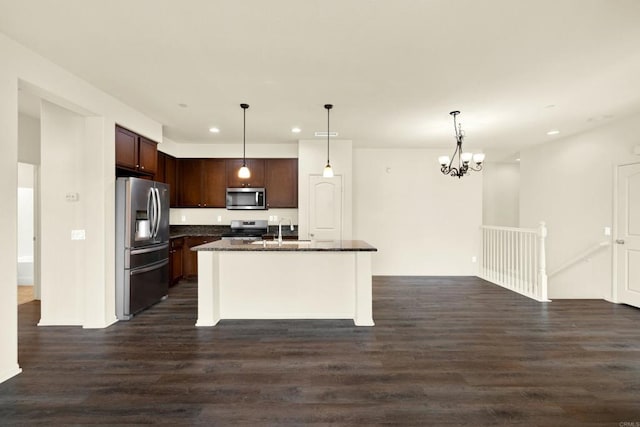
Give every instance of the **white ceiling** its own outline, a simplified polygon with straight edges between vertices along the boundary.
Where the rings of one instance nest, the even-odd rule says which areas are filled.
[[[453,126],[448,112],[459,108],[469,147],[511,150],[580,132],[640,111],[640,0],[396,0],[39,0],[0,0],[0,31],[163,124],[165,136],[177,142],[237,142],[242,140],[242,101],[252,105],[247,112],[247,143],[277,143],[312,138],[315,131],[326,131],[326,103],[333,103],[331,130],[360,147],[445,147],[454,145]],[[556,127],[562,133],[551,138],[545,133]],[[221,128],[217,135],[207,132],[211,125]],[[293,126],[303,128],[300,134],[290,133]]]

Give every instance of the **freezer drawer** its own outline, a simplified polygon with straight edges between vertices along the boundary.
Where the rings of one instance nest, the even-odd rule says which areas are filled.
[[[125,254],[125,268],[130,269],[135,269],[157,263],[168,258],[169,256],[169,243],[163,243],[161,244],[140,248],[126,249]]]
[[[146,308],[165,298],[168,293],[169,271],[169,265],[168,258],[158,263],[134,269],[125,269],[124,286],[116,288],[116,314],[119,320],[127,320],[132,319],[133,315]]]

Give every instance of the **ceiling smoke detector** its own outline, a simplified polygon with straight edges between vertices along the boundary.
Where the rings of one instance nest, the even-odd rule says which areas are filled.
[[[338,133],[333,131],[328,132],[326,131],[316,131],[314,134],[315,137],[327,137],[327,133],[329,137],[337,137],[338,135]]]

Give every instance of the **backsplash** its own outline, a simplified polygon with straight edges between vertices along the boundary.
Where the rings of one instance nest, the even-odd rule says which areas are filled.
[[[170,211],[170,225],[210,225],[229,226],[232,220],[256,220],[260,219],[269,221],[269,225],[278,225],[278,221],[282,218],[288,218],[292,220],[294,224],[298,224],[298,209],[279,209],[257,210],[229,210],[221,208],[172,208]]]

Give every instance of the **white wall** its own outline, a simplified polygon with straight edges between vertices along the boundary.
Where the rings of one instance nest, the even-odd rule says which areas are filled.
[[[41,248],[43,255],[41,262],[41,316],[40,325],[82,325],[84,321],[83,311],[84,291],[84,266],[87,262],[83,240],[71,241],[70,234],[72,229],[85,229],[83,210],[85,204],[83,186],[85,168],[83,156],[84,130],[84,117],[50,103],[43,101],[41,108],[41,132],[42,136],[41,151],[41,205],[42,209],[41,230]],[[80,194],[79,200],[74,202],[65,201],[66,193]]]
[[[519,201],[520,179],[520,171],[519,164],[515,162],[508,163],[486,162],[482,171],[483,179],[483,225],[519,227]]]
[[[208,144],[186,143],[160,145],[159,149],[176,157],[187,158],[204,158],[208,157],[217,158],[242,158],[243,150],[241,139],[238,143],[216,143]],[[283,143],[281,144],[246,144],[246,158],[294,158],[298,157],[298,143]]]
[[[424,149],[355,149],[353,170],[354,238],[367,241],[378,248],[372,259],[373,275],[476,275],[477,264],[472,262],[472,256],[478,256],[479,233],[482,217],[482,173],[473,173],[460,179],[442,175],[436,158],[442,154],[442,150]]]
[[[37,165],[40,165],[40,120],[36,118],[23,114],[19,114],[18,125],[19,142],[18,151],[18,159],[20,162]]]
[[[298,226],[299,239],[309,239],[309,179],[311,175],[321,176],[327,161],[327,149],[326,140],[316,139],[318,140],[300,140],[298,144]],[[330,140],[330,162],[335,175],[342,175],[343,182],[342,231],[343,240],[352,240],[353,232],[353,158],[352,142],[348,140]]]
[[[18,364],[17,319],[17,271],[16,267],[17,251],[16,243],[17,239],[17,197],[18,155],[17,90],[18,82],[9,67],[5,65],[5,58],[0,48],[0,153],[0,194],[3,206],[0,210],[0,260],[0,326],[0,382],[1,382],[21,372]]]
[[[83,327],[105,327],[115,320],[114,288],[115,190],[115,122],[157,141],[162,141],[162,126],[149,118],[56,65],[0,34],[0,153],[0,195],[4,205],[0,212],[0,268],[0,375],[0,382],[20,372],[17,357],[17,275],[15,265],[17,257],[17,191],[18,133],[18,86],[33,94],[85,116],[85,143],[80,154],[85,162],[90,161],[92,167],[84,169],[79,179],[83,182],[83,190],[90,194],[80,193],[81,200],[92,200],[91,207],[83,213],[87,238],[85,245],[87,262],[84,269],[85,290]],[[61,263],[60,250],[50,253],[42,252],[42,258],[48,257],[57,258]],[[51,197],[43,192],[42,197]]]
[[[613,223],[613,180],[615,165],[627,162],[640,161],[640,157],[632,155],[633,147],[640,142],[640,114],[610,124],[592,131],[543,144],[521,152],[520,173],[520,227],[535,227],[540,220],[546,221],[548,229],[547,246],[547,268],[550,273],[560,265],[591,247],[611,238],[604,236],[603,227],[611,227]],[[611,298],[611,247],[597,253],[586,262],[582,262],[549,279],[549,298]]]

